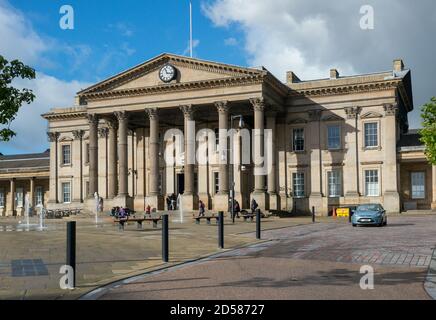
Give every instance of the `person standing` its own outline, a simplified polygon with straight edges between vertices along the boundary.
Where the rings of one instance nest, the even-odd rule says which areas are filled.
[[[205,206],[203,202],[204,201],[199,200],[199,217],[205,216]]]
[[[252,199],[251,206],[252,215],[253,214],[255,214],[256,210],[258,207],[258,205],[255,199]]]

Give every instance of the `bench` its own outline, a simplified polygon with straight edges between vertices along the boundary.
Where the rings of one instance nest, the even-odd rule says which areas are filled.
[[[135,222],[137,223],[137,227],[138,229],[142,229],[142,226],[143,222],[153,222],[153,228],[157,228],[158,226],[158,222],[162,220],[162,218],[160,217],[151,217],[147,218],[136,218],[118,219],[114,220],[114,223],[118,223],[119,224],[119,228],[120,230],[124,230],[124,227],[125,223],[130,222]]]
[[[253,222],[255,217],[256,217],[256,214],[244,214],[242,215],[241,215],[244,220],[244,222],[247,222],[249,219],[252,223]]]
[[[214,219],[216,220],[216,224],[220,223],[219,222],[219,216],[198,216],[193,218],[196,222],[196,224],[200,224],[201,220],[206,220],[208,225],[212,224],[211,223],[211,220]]]

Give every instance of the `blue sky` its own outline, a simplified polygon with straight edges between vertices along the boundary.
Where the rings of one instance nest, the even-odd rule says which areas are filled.
[[[344,75],[392,70],[392,60],[403,57],[407,68],[412,68],[415,109],[409,116],[411,128],[420,127],[419,107],[436,94],[434,75],[436,71],[436,45],[433,40],[436,29],[436,3],[432,0],[421,0],[418,5],[408,0],[330,0],[193,0],[195,57],[243,66],[265,66],[284,82],[286,71],[292,70],[303,80],[328,77],[330,68],[336,68]],[[116,0],[112,1],[78,0],[0,0],[0,53],[8,59],[17,58],[36,68],[38,77],[32,82],[18,81],[17,85],[29,87],[35,91],[37,98],[33,105],[23,107],[12,127],[19,135],[10,142],[0,144],[0,152],[5,154],[39,152],[49,147],[45,133],[47,123],[39,116],[54,107],[67,107],[72,105],[74,96],[79,90],[149,59],[164,52],[187,54],[189,35],[189,0]],[[74,8],[75,30],[63,30],[59,27],[60,7],[67,4]],[[374,7],[374,30],[361,30],[359,23],[361,18],[360,7],[368,4]]]

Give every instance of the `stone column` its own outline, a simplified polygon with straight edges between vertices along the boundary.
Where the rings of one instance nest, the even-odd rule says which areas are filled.
[[[84,134],[84,130],[74,130],[73,134],[75,141],[75,146],[73,149],[73,167],[77,170],[78,168],[78,175],[74,175],[73,182],[73,202],[83,203],[83,148],[82,141]]]
[[[135,210],[145,210],[145,177],[144,179],[145,173],[145,137],[144,133],[145,129],[143,128],[138,128],[136,131],[136,163],[137,177],[136,192],[135,196],[134,203]]]
[[[253,148],[257,156],[264,157],[264,122],[265,106],[265,102],[263,98],[255,98],[249,100],[252,105],[254,110],[254,141]],[[255,199],[258,204],[260,209],[264,211],[268,209],[268,199],[265,190],[265,175],[258,174],[257,175],[255,171],[255,189],[251,196],[251,199]],[[263,163],[261,163],[260,159],[254,159],[255,168],[259,168],[263,167]]]
[[[159,114],[157,108],[151,108],[145,110],[150,120],[150,126],[149,149],[150,166],[149,181],[149,190],[148,194],[146,198],[146,206],[149,205],[153,208],[155,208],[158,210],[163,210],[163,197],[159,189],[160,176],[159,149],[160,144],[159,137]]]
[[[88,198],[93,200],[95,192],[99,193],[98,192],[98,125],[99,119],[97,115],[93,114],[88,114],[89,130],[89,189]]]
[[[117,151],[118,137],[117,139],[118,128],[118,124],[115,119],[111,119],[106,121],[109,129],[108,138],[108,199],[114,199],[118,194],[118,168]]]
[[[400,213],[400,198],[398,190],[398,185],[397,174],[398,170],[397,165],[397,122],[398,106],[390,104],[384,105],[385,114],[383,131],[384,143],[383,147],[385,151],[385,161],[382,174],[383,178],[381,185],[383,186],[383,193],[384,207],[388,213]]]
[[[31,212],[29,213],[33,214],[36,213],[35,204],[36,203],[35,198],[35,177],[33,177],[29,179],[30,185],[30,193],[29,197]]]
[[[183,209],[187,211],[192,211],[198,208],[198,198],[194,191],[194,179],[195,157],[195,147],[196,143],[194,117],[194,109],[192,105],[188,105],[184,106],[180,106],[180,110],[184,113],[184,134],[185,138],[184,161],[184,176],[185,182],[183,198]]]
[[[58,141],[60,134],[56,132],[49,132],[47,133],[50,144],[50,183],[49,181],[50,186],[49,190],[50,192],[49,201],[49,205],[58,203],[59,196],[58,185],[58,169],[59,163],[58,156],[59,158],[58,149]]]
[[[344,188],[345,204],[358,204],[360,195],[359,188],[359,174],[358,151],[358,117],[361,111],[361,107],[350,107],[345,109],[347,117],[345,124],[346,140],[346,152],[344,160],[345,164],[343,172],[344,174]]]
[[[15,178],[12,178],[10,181],[10,199],[9,204],[10,202],[9,209],[9,214],[6,215],[12,216],[16,216],[15,199],[15,194],[16,192],[15,187],[16,189],[15,182]]]
[[[430,206],[433,208],[431,209],[436,211],[436,165],[433,165],[432,168],[432,205]]]
[[[310,154],[310,185],[309,208],[315,207],[317,214],[322,215],[327,213],[327,208],[323,208],[322,193],[322,175],[321,164],[322,166],[321,157],[320,132],[320,122],[322,111],[320,110],[309,110],[309,120],[308,131],[306,135],[308,139],[309,150]]]
[[[214,197],[214,205],[213,207],[215,211],[223,211],[227,212],[229,209],[229,167],[228,163],[230,154],[229,151],[229,145],[227,139],[228,128],[229,122],[229,106],[227,101],[215,102],[218,113],[219,125],[219,152],[218,156],[219,170],[219,191]]]
[[[118,145],[119,172],[119,178],[118,185],[119,183],[118,193],[119,198],[128,198],[128,154],[127,135],[128,127],[127,129],[128,121],[128,116],[126,112],[122,111],[123,112],[116,112],[115,115],[118,121],[118,132],[119,136]]]
[[[274,109],[270,111],[267,111],[266,115],[267,119],[267,129],[272,130],[272,138],[271,142],[272,146],[272,152],[270,160],[271,160],[271,170],[268,175],[267,186],[268,184],[269,206],[270,210],[279,210],[280,206],[278,198],[277,187],[277,170],[276,161],[277,157],[276,138],[277,134],[276,125],[276,119],[277,113]]]
[[[98,131],[99,143],[98,141],[99,147],[99,155],[98,159],[99,163],[98,166],[99,170],[98,179],[98,184],[99,184],[98,188],[100,196],[108,200],[108,136],[109,128],[99,128]]]

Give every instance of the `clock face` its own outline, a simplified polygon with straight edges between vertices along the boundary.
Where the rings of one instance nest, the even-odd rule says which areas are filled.
[[[173,66],[168,64],[161,68],[160,73],[159,71],[159,76],[162,81],[167,83],[170,82],[175,79],[176,75],[176,70]]]

